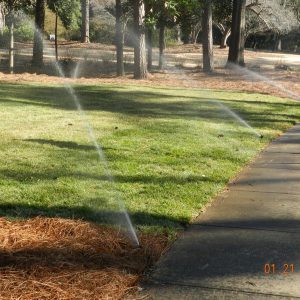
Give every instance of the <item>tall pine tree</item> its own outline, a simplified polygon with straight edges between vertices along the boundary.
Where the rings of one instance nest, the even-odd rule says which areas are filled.
[[[33,57],[32,61],[33,65],[37,67],[42,65],[43,63],[43,36],[44,30],[45,16],[45,12],[46,0],[38,0],[36,1],[35,12],[35,27],[36,25],[34,37],[33,52]]]
[[[232,20],[231,35],[231,39],[228,58],[228,65],[230,66],[231,63],[236,64],[243,65],[245,64],[244,59],[245,34],[245,27],[246,19],[245,21],[246,4],[246,0],[233,0]]]
[[[147,67],[146,52],[145,29],[145,25],[144,21],[145,17],[145,8],[143,0],[134,0],[134,7],[133,11],[134,19],[134,34],[135,32],[134,41],[134,79],[143,79],[147,78]]]

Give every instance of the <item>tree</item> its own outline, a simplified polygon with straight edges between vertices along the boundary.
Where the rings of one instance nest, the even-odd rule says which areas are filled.
[[[89,16],[90,6],[90,1],[88,0],[82,0],[82,4],[81,2],[82,7],[81,9],[82,13],[82,17],[81,34],[81,42],[84,43],[89,43],[89,32],[90,24],[89,26],[90,20]]]
[[[12,74],[14,70],[14,16],[15,12],[21,9],[27,8],[31,7],[33,1],[29,0],[0,0],[1,7],[3,12],[7,15],[7,19],[6,20],[9,27],[10,38],[9,55],[9,69]]]
[[[298,20],[299,23],[300,21],[300,0],[288,0],[287,6],[291,7],[295,14]]]
[[[234,0],[224,0],[222,1],[214,0],[213,10],[214,18],[214,24],[220,31],[222,35],[220,46],[220,48],[226,48],[227,46],[227,41],[231,33],[231,28],[232,6],[232,1]]]
[[[185,45],[191,42],[196,43],[198,39],[199,34],[202,29],[202,24],[203,0],[179,0],[177,6],[176,6],[178,14],[178,23],[181,25],[182,39]]]
[[[234,0],[233,3],[232,16],[231,39],[228,58],[228,64],[232,63],[234,64],[238,64],[243,66],[245,64],[244,59],[244,55],[245,33],[245,18],[246,4],[246,0]]]
[[[116,0],[116,42],[117,62],[117,75],[120,76],[124,76],[125,72],[124,71],[124,59],[123,55],[124,41],[123,27],[122,20],[122,4],[121,0]]]
[[[145,19],[145,8],[143,0],[134,0],[133,14],[134,24],[134,34],[135,32],[134,40],[134,79],[143,79],[147,78],[147,68],[146,53],[145,30],[144,17]]]
[[[34,66],[41,66],[43,63],[43,36],[44,30],[45,14],[45,10],[46,0],[38,0],[36,1],[35,12],[35,27],[36,25],[34,37],[33,52],[33,57],[32,62]]]
[[[246,23],[245,38],[250,34],[254,34],[258,32],[268,31],[272,31],[280,42],[280,35],[290,32],[293,28],[297,27],[297,1],[300,6],[300,0],[246,0]],[[214,0],[214,7],[213,11],[214,17],[214,25],[221,31],[222,37],[220,48],[226,48],[227,40],[231,33],[233,0]]]
[[[181,6],[179,17],[179,25],[181,29],[181,37],[184,44],[189,44],[191,40],[191,35],[192,31],[193,21],[194,20],[191,12],[187,7],[183,6],[182,8]]]
[[[97,3],[95,0],[91,0],[91,9],[92,17],[93,19],[93,14],[105,11],[110,17],[115,17],[115,38],[116,52],[117,64],[116,66],[117,76],[125,76],[124,63],[124,43],[125,33],[128,21],[132,18],[133,4],[132,0],[128,1],[120,0],[101,0],[101,3]]]
[[[160,0],[159,3],[159,7],[160,5],[159,11],[160,11],[158,19],[159,35],[159,68],[160,70],[163,69],[164,65],[164,53],[166,46],[165,39],[166,21],[165,16],[166,18],[166,14],[165,7],[166,9],[166,4],[165,0]]]
[[[0,3],[0,33],[2,36],[5,25],[5,16],[4,11],[3,4]]]
[[[203,71],[207,73],[212,72],[214,68],[213,65],[213,31],[212,24],[213,26],[212,19],[212,0],[204,0],[203,19]]]
[[[256,15],[256,17],[259,22],[259,27],[264,28],[265,31],[270,31],[274,33],[274,50],[281,50],[281,38],[283,34],[286,34],[299,27],[299,22],[297,14],[297,0],[263,0],[255,0],[257,1],[251,0],[247,5],[247,9]],[[255,33],[252,27],[252,32],[248,30],[249,33]]]
[[[151,70],[153,66],[153,35],[155,28],[156,22],[155,18],[153,14],[153,5],[152,1],[147,0],[145,4],[145,11],[146,17],[145,21],[146,29],[146,35],[147,55],[147,64],[148,70]]]
[[[146,8],[146,21],[147,35],[148,57],[148,66],[152,68],[152,47],[153,33],[155,28],[159,28],[159,69],[163,69],[164,61],[164,53],[166,46],[165,39],[166,27],[174,27],[177,12],[176,10],[177,2],[173,0],[145,0]]]
[[[48,5],[50,9],[54,12],[56,16],[55,21],[55,52],[57,62],[58,60],[58,18],[60,18],[65,28],[69,29],[70,28],[77,28],[78,26],[78,20],[80,20],[80,16],[81,12],[80,11],[81,5],[80,0],[48,0]]]

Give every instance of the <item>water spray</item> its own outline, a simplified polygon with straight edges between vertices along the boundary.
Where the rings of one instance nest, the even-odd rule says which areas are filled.
[[[263,137],[263,135],[262,135],[258,132],[251,126],[242,118],[236,113],[227,106],[222,103],[222,102],[215,100],[211,100],[209,101],[217,105],[225,111],[235,119],[247,128],[251,130],[250,131],[254,133],[257,137],[262,139]]]
[[[104,167],[106,177],[112,186],[113,186],[115,198],[120,210],[124,217],[128,233],[134,247],[138,248],[140,245],[139,240],[136,233],[129,215],[126,209],[124,202],[121,197],[115,186],[115,181],[113,176],[110,170],[106,156],[101,146],[98,142],[93,128],[90,123],[86,114],[81,104],[81,102],[77,94],[72,85],[68,82],[65,74],[63,70],[58,61],[49,60],[55,67],[59,75],[63,80],[63,85],[66,90],[71,97],[84,123],[89,136],[90,140],[93,144],[98,154],[100,160]],[[41,43],[44,43],[45,41],[41,32],[31,20],[30,22],[34,30],[36,30]],[[73,73],[73,77],[77,77],[79,72],[80,62],[79,61]],[[52,58],[56,56],[53,54]]]
[[[255,79],[257,79],[266,83],[280,91],[292,98],[293,100],[300,101],[300,95],[295,93],[267,77],[257,73],[244,67],[242,67],[232,63],[228,63],[229,68],[235,71],[251,77]]]

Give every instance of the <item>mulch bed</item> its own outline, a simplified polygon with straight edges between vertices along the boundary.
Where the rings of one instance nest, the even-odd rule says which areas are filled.
[[[128,240],[117,230],[93,224],[79,220],[70,220],[55,218],[46,218],[39,217],[31,219],[18,221],[11,221],[0,217],[0,299],[20,299],[24,300],[43,299],[119,299],[131,297],[135,294],[138,288],[138,284],[147,268],[153,265],[166,250],[169,243],[167,235],[140,235],[141,248],[135,249]]]

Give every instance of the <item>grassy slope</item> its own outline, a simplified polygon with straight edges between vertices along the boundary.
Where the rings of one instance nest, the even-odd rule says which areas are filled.
[[[96,131],[97,138],[104,148],[116,181],[116,185],[134,219],[135,225],[142,226],[174,227],[187,222],[198,214],[201,208],[214,195],[223,189],[227,182],[270,140],[288,128],[298,120],[300,109],[298,103],[265,95],[173,89],[161,89],[132,86],[115,87],[105,86],[81,86],[77,88],[89,118]],[[101,220],[104,212],[116,211],[116,207],[111,185],[105,178],[105,174],[89,141],[83,124],[67,94],[62,87],[40,87],[33,85],[16,85],[2,84],[0,91],[0,186],[0,214],[13,217],[25,217],[38,214],[51,215],[58,214],[65,217],[75,216]],[[235,110],[264,135],[264,139],[260,140],[230,117],[216,105],[206,100],[216,98]],[[96,206],[101,214],[92,214]]]

